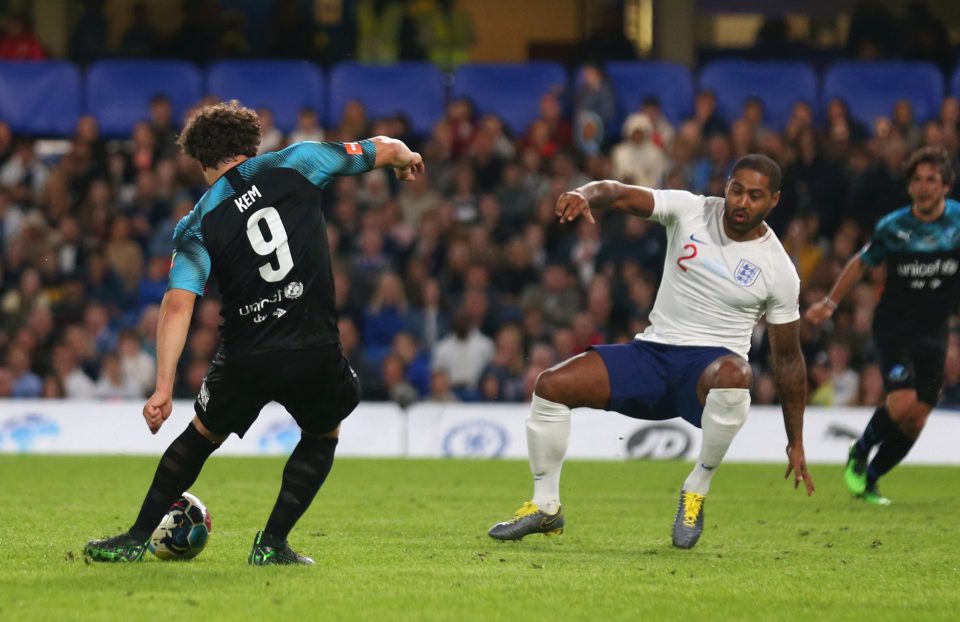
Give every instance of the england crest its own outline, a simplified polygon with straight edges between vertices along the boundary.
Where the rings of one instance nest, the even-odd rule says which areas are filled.
[[[735,272],[735,278],[738,283],[746,287],[750,287],[757,279],[761,272],[761,269],[753,264],[742,258]]]

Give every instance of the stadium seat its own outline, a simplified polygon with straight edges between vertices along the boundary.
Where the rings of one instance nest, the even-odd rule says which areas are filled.
[[[72,135],[82,108],[81,78],[78,70],[73,64],[63,61],[43,61],[39,62],[0,62],[0,118],[9,124],[14,133],[34,135]]]
[[[701,71],[699,78],[699,88],[713,91],[716,96],[718,114],[730,123],[740,117],[743,105],[748,98],[755,97],[763,102],[765,124],[777,130],[782,130],[790,116],[793,105],[798,101],[805,101],[815,107],[818,100],[817,77],[813,69],[804,63],[781,61],[747,61],[725,60],[708,64]]]
[[[550,62],[531,62],[520,64],[471,64],[463,65],[455,71],[452,92],[453,98],[467,97],[472,101],[478,114],[493,113],[502,118],[506,126],[516,135],[522,135],[539,114],[539,99],[553,88],[564,90],[567,85],[567,76],[563,66]]]
[[[425,135],[430,133],[434,124],[444,115],[444,78],[442,73],[431,63],[409,62],[390,65],[367,65],[350,62],[337,64],[330,74],[329,89],[329,121],[332,128],[340,124],[345,104],[355,99],[364,104],[369,120],[402,113],[408,117],[415,133]]]
[[[664,114],[672,123],[678,124],[692,115],[693,85],[689,69],[680,65],[664,62],[636,62],[624,61],[608,63],[605,68],[616,95],[618,109],[617,126],[630,114],[638,109],[644,97],[654,94],[659,98]]]
[[[210,93],[223,100],[236,99],[246,106],[254,108],[265,107],[271,109],[276,127],[285,132],[295,129],[298,114],[303,107],[313,107],[320,119],[325,118],[323,77],[320,69],[314,64],[304,61],[223,61],[211,65],[207,72],[207,88]]]
[[[178,124],[189,107],[196,104],[202,96],[202,73],[190,62],[171,60],[110,60],[94,63],[86,73],[86,110],[96,118],[104,136],[128,136],[136,122],[149,120],[149,102],[154,95],[163,93],[171,100],[174,123]]]
[[[823,86],[823,104],[838,97],[845,101],[852,116],[872,130],[876,117],[891,115],[896,101],[906,99],[912,103],[915,121],[922,122],[934,118],[938,113],[944,94],[944,86],[942,74],[934,65],[921,62],[886,61],[867,63],[839,62],[833,65],[825,72]]]

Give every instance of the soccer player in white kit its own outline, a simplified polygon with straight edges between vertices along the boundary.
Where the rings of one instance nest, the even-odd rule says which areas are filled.
[[[654,220],[667,228],[668,243],[662,281],[650,317],[651,325],[628,344],[598,346],[546,370],[538,377],[526,426],[534,492],[532,500],[524,503],[511,519],[493,526],[488,535],[499,540],[518,540],[531,533],[560,534],[565,523],[559,496],[560,471],[569,441],[571,409],[578,407],[611,410],[636,418],[661,420],[678,416],[703,429],[700,457],[682,487],[672,535],[674,546],[691,549],[703,531],[703,506],[713,475],[749,412],[752,371],[747,359],[752,331],[760,318],[766,316],[777,388],[781,399],[787,438],[787,478],[793,472],[795,489],[803,482],[809,496],[815,488],[805,463],[802,429],[806,392],[806,368],[799,341],[799,275],[783,247],[764,219],[780,200],[780,166],[765,156],[751,153],[735,162],[723,198],[697,196],[684,191],[656,190],[609,181],[592,182],[560,196],[555,213],[563,224],[582,216],[595,223],[591,209],[611,209]]]

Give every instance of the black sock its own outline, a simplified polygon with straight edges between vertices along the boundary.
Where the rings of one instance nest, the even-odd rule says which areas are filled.
[[[875,486],[877,479],[888,472],[902,461],[917,440],[907,436],[897,429],[883,440],[875,456],[868,466],[867,475],[867,486],[869,490]]]
[[[872,448],[883,441],[889,434],[898,429],[896,424],[890,419],[889,412],[885,405],[881,405],[875,411],[871,419],[867,425],[862,435],[857,441],[857,448],[864,456],[868,454]]]
[[[289,458],[283,472],[282,483],[278,498],[266,525],[265,532],[278,541],[285,541],[296,523],[307,509],[329,473],[333,462],[338,439],[304,434]]]
[[[201,434],[191,422],[180,436],[174,440],[163,455],[158,466],[152,483],[143,502],[140,512],[129,534],[139,540],[146,541],[150,536],[172,503],[176,501],[196,480],[206,460],[220,445],[212,442]]]

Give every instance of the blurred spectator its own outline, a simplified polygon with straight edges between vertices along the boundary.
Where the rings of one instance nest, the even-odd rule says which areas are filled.
[[[52,359],[52,367],[63,388],[65,397],[69,399],[87,399],[95,397],[97,387],[94,382],[79,366],[76,352],[68,344],[59,344],[54,349]],[[112,352],[104,352],[101,361],[108,357],[116,358]]]
[[[143,395],[139,386],[123,374],[118,356],[114,354],[108,354],[103,357],[101,373],[94,390],[94,396],[100,399],[133,399],[142,397]]]
[[[12,346],[7,349],[6,360],[6,365],[10,375],[10,397],[17,398],[39,398],[42,390],[42,379],[31,370],[32,362],[29,353],[17,346]]]
[[[103,0],[84,0],[82,12],[70,35],[68,54],[69,58],[78,64],[85,65],[97,60],[104,58],[108,55],[107,45],[109,37],[109,22],[103,11]]]
[[[717,134],[725,134],[727,131],[727,123],[720,117],[716,107],[716,97],[712,90],[701,90],[696,95],[694,102],[694,113],[691,119],[695,125],[699,130],[700,135],[705,139]]]
[[[599,65],[590,63],[583,66],[580,73],[580,82],[575,94],[574,101],[575,115],[578,116],[585,112],[593,113],[602,121],[600,133],[601,137],[599,142],[602,142],[603,127],[613,127],[616,120],[617,105],[614,90]]]
[[[32,20],[26,11],[18,11],[7,16],[3,32],[0,36],[0,60],[18,61],[29,60],[44,60],[47,55],[33,28]]]
[[[217,29],[219,22],[219,3],[215,0],[183,0],[181,7],[181,21],[180,26],[171,36],[167,42],[167,55],[176,58],[181,58],[203,65],[213,57],[217,40]]]
[[[833,406],[853,406],[857,404],[858,399],[860,375],[850,367],[851,354],[849,346],[839,341],[832,341],[828,347],[827,356],[833,390]]]
[[[440,340],[435,349],[431,366],[434,371],[442,371],[448,375],[451,388],[461,396],[474,394],[477,390],[482,373],[488,363],[493,359],[495,348],[493,341],[481,333],[477,327],[471,324],[470,316],[467,309],[461,307],[453,316],[451,328],[452,333]],[[435,393],[432,386],[431,395]]]
[[[268,108],[262,107],[257,109],[257,113],[261,123],[261,139],[258,151],[258,155],[268,152],[276,151],[284,147],[285,141],[283,133],[275,126],[272,111]]]
[[[289,136],[289,143],[294,143],[304,141],[324,141],[324,133],[319,124],[319,118],[316,111],[310,107],[304,107],[299,112],[297,118],[296,126]]]
[[[614,147],[611,156],[613,164],[613,177],[624,182],[649,187],[658,187],[666,171],[667,160],[664,152],[653,142],[653,127],[648,117],[642,113],[634,113],[627,118],[623,127],[623,141]]]
[[[408,307],[402,281],[396,273],[390,272],[383,272],[379,278],[372,299],[365,312],[363,323],[363,343],[368,352],[377,352],[381,354],[374,359],[381,359],[391,345],[396,334],[403,330],[407,323]]]
[[[398,354],[388,354],[382,361],[382,376],[387,399],[398,404],[402,408],[407,408],[419,398],[419,392],[405,378],[405,365],[403,360]]]
[[[118,361],[124,386],[134,388],[134,397],[146,397],[152,392],[154,385],[156,368],[154,356],[144,351],[141,346],[139,334],[134,330],[128,329],[120,332],[118,339]]]
[[[430,8],[419,16],[419,36],[426,51],[427,59],[445,71],[452,71],[470,59],[470,49],[476,40],[472,18],[468,12],[456,6],[456,0],[436,0]]]
[[[675,129],[665,115],[659,97],[655,95],[648,95],[643,98],[641,105],[640,112],[648,118],[651,124],[652,130],[652,140],[658,147],[665,151],[669,152],[673,144],[675,136]]]
[[[132,8],[132,22],[122,37],[119,51],[121,56],[132,58],[147,58],[155,55],[160,52],[162,43],[162,36],[160,32],[151,20],[147,3],[143,2],[136,2]]]
[[[443,302],[443,296],[439,282],[434,278],[429,278],[423,283],[418,304],[407,314],[407,329],[421,342],[428,348],[433,348],[438,341],[446,334],[448,321]]]
[[[886,395],[884,385],[883,376],[879,364],[872,362],[867,364],[861,369],[860,376],[859,390],[857,404],[863,406],[874,408],[880,405],[884,400]]]
[[[457,402],[461,401],[457,394],[452,389],[450,374],[446,370],[438,369],[432,372],[431,377],[430,393],[426,399],[427,402],[440,403],[444,403]]]

